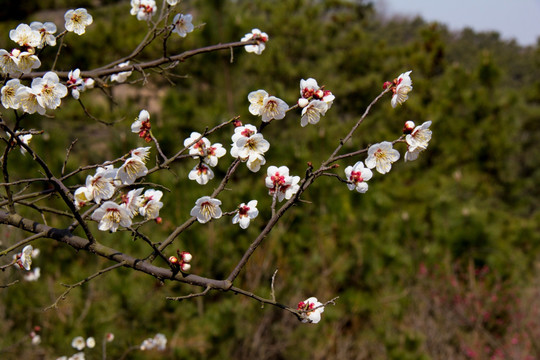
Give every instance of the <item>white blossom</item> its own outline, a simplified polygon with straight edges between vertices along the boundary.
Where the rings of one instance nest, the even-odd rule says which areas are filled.
[[[85,339],[81,336],[78,336],[74,338],[71,343],[71,346],[77,350],[80,351],[84,349],[86,345]]]
[[[194,30],[194,27],[192,23],[192,15],[190,14],[182,15],[184,14],[176,14],[176,15],[173,20],[173,33],[177,33],[178,35],[182,37],[186,37],[186,35]]]
[[[207,184],[209,180],[213,179],[214,178],[214,174],[210,167],[202,163],[197,165],[192,169],[188,175],[189,180],[195,180],[198,184],[203,185]]]
[[[37,47],[42,49],[45,45],[54,46],[56,45],[56,37],[52,34],[56,33],[57,29],[56,25],[52,22],[48,22],[42,23],[37,21],[33,21],[35,22],[30,23],[30,28],[34,30],[39,32],[40,36],[40,43]]]
[[[321,315],[324,311],[324,307],[322,303],[320,303],[317,298],[311,297],[303,301],[298,304],[298,310],[302,311],[304,317],[302,320],[303,323],[318,323],[321,319]]]
[[[395,108],[399,104],[403,104],[408,98],[408,93],[413,89],[412,85],[412,81],[409,74],[413,71],[407,71],[409,72],[402,73],[394,82],[395,87],[392,88],[393,94],[391,101],[391,105]]]
[[[366,166],[371,169],[376,168],[377,171],[382,174],[388,173],[391,169],[391,164],[399,159],[400,155],[399,152],[392,147],[392,142],[385,141],[380,143],[372,145],[368,150],[368,156],[365,162]]]
[[[128,77],[132,74],[132,71],[124,71],[126,72],[121,72],[116,74],[112,74],[111,77],[111,81],[115,81],[119,83],[122,83],[126,81]],[[129,65],[129,61],[126,62],[118,64],[118,67],[121,68],[126,67]]]
[[[262,54],[265,48],[265,44],[269,39],[268,35],[264,32],[262,32],[258,29],[252,29],[251,33],[247,33],[240,41],[258,40],[258,43],[254,45],[247,45],[244,47],[247,52],[252,52],[258,55]]]
[[[366,193],[368,189],[368,184],[365,182],[372,178],[373,173],[369,168],[365,168],[363,163],[360,161],[353,166],[348,166],[345,170],[345,174],[347,179],[350,183],[346,184],[350,191],[355,190],[360,193]]]
[[[269,96],[264,98],[262,109],[261,107],[260,113],[263,122],[268,122],[274,119],[278,120],[284,118],[289,107],[284,101],[274,96]]]
[[[145,164],[141,158],[137,156],[132,156],[125,161],[123,165],[119,169],[116,178],[120,179],[123,184],[129,185],[133,184],[136,179],[140,177],[144,176],[149,172]]]
[[[251,220],[257,217],[259,213],[257,206],[258,203],[257,200],[252,200],[247,203],[249,204],[241,203],[238,207],[238,209],[232,220],[233,225],[238,223],[242,229],[246,229],[249,225]]]
[[[98,229],[102,231],[107,231],[116,232],[119,226],[128,227],[131,225],[131,218],[129,213],[127,209],[111,201],[106,201],[97,209],[93,213],[91,217],[94,220],[99,222]]]
[[[159,210],[163,207],[163,203],[159,201],[163,195],[162,191],[150,189],[145,191],[145,192],[141,198],[140,206],[138,210],[139,214],[144,217],[148,220],[157,218],[159,215]]]
[[[198,199],[197,199],[195,207],[192,208],[190,215],[196,217],[199,222],[204,224],[212,219],[212,218],[217,219],[222,216],[222,211],[219,206],[221,205],[221,201],[217,199],[213,198],[209,196],[204,196]]]
[[[249,110],[250,113],[256,116],[260,115],[262,109],[264,105],[264,100],[268,97],[268,93],[264,90],[260,89],[259,90],[251,92],[248,95],[248,99],[250,103]]]
[[[69,10],[65,13],[64,17],[65,21],[65,26],[66,30],[70,32],[74,32],[78,35],[84,34],[86,30],[86,27],[93,23],[93,17],[89,14],[85,8],[79,8],[75,10]]]
[[[67,95],[67,87],[59,82],[59,79],[57,74],[53,72],[48,72],[41,78],[35,78],[32,82],[31,87],[34,94],[36,95],[39,105],[45,108],[51,109],[55,109],[61,104],[61,99]]]
[[[328,104],[323,101],[319,100],[311,100],[308,105],[303,108],[302,113],[301,122],[301,126],[304,127],[309,123],[311,124],[315,124],[319,122],[321,115],[324,116],[328,108]]]
[[[29,25],[25,24],[19,24],[16,29],[10,31],[9,35],[11,40],[12,40],[18,44],[22,47],[38,47],[41,42],[41,34],[37,31],[32,29]]]

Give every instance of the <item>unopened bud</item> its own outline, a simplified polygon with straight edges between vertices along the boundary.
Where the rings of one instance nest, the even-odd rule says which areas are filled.
[[[384,82],[383,86],[383,90],[385,90],[391,86],[393,85],[393,83],[389,81],[385,81],[387,82]]]
[[[169,262],[172,264],[178,264],[179,262],[178,258],[175,256],[170,256],[169,258]]]
[[[233,123],[234,127],[239,127],[243,125],[241,121],[237,119],[233,120]]]
[[[309,100],[305,98],[300,98],[298,101],[298,106],[301,108],[303,108],[309,104]]]
[[[180,267],[182,272],[187,272],[191,269],[191,265],[188,263],[182,263]]]
[[[37,332],[41,331],[41,327],[37,325],[35,326],[34,327],[34,331]]]
[[[313,97],[320,100],[321,99],[324,97],[324,91],[321,89],[318,90],[314,92]]]
[[[415,123],[413,121],[409,120],[408,122],[407,120],[404,126],[403,131],[404,134],[411,134],[415,127]]]
[[[156,219],[155,217],[155,221],[157,224],[161,224],[163,221],[161,217],[157,217]]]
[[[105,337],[106,341],[108,342],[112,342],[114,339],[114,334],[112,333],[107,333]]]
[[[185,251],[181,253],[182,259],[185,262],[190,262],[192,259],[193,258],[191,253]]]

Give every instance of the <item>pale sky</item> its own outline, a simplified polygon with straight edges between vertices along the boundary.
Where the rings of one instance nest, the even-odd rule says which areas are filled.
[[[381,10],[387,15],[395,15],[412,16],[419,15],[427,21],[437,21],[447,25],[450,30],[460,30],[468,26],[476,31],[498,31],[502,39],[507,40],[514,38],[521,45],[535,45],[537,39],[540,35],[540,0],[371,0],[377,8]]]

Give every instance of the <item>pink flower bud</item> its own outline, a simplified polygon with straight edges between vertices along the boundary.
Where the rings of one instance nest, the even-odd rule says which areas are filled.
[[[175,256],[170,256],[169,258],[169,262],[172,264],[178,264],[179,262],[178,258]]]
[[[191,265],[188,263],[182,263],[180,267],[182,272],[187,272],[191,269]]]
[[[410,121],[406,121],[406,122],[403,129],[403,133],[406,134],[411,134],[415,127],[415,123],[413,121],[409,120]]]
[[[393,85],[393,83],[389,81],[385,81],[387,82],[384,82],[383,86],[383,90],[385,90],[391,86]]]
[[[314,92],[313,96],[315,99],[319,99],[319,100],[323,98],[324,96],[324,91],[321,89],[318,90]]]
[[[298,106],[302,108],[303,108],[309,104],[309,100],[305,98],[300,98],[298,101]]]
[[[112,333],[107,333],[105,337],[106,341],[108,342],[112,342],[114,339],[114,334]]]
[[[163,221],[161,217],[157,217],[156,219],[155,217],[155,221],[157,224],[161,224]]]

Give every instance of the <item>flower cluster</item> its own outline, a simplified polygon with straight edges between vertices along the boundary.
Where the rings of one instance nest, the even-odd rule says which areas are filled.
[[[269,122],[273,119],[279,120],[284,118],[289,108],[286,102],[274,96],[270,96],[265,90],[258,90],[252,92],[248,94],[248,99],[250,103],[249,109],[250,113],[257,116],[261,116],[263,122]]]
[[[153,349],[161,351],[165,350],[167,343],[167,339],[165,335],[160,333],[158,333],[152,338],[145,339],[142,343],[139,348],[144,351],[147,350],[151,350]]]
[[[232,137],[232,142],[230,153],[234,158],[238,158],[242,161],[245,161],[248,168],[253,172],[259,171],[261,166],[265,164],[266,162],[264,155],[270,147],[270,143],[266,140],[264,138],[262,134],[257,132],[257,130],[255,126],[248,124],[244,126],[239,126],[235,128],[235,131]]]
[[[138,117],[135,120],[131,126],[131,131],[138,134],[140,138],[143,138],[146,142],[150,142],[152,139],[150,131],[151,129],[150,119],[150,115],[147,110],[141,110]]]
[[[251,40],[256,40],[259,42],[254,45],[247,45],[244,47],[247,52],[252,52],[260,56],[265,49],[266,43],[269,39],[268,35],[260,30],[255,28],[256,29],[252,29],[251,33],[247,33],[241,40],[243,42]]]
[[[278,201],[288,200],[297,193],[300,187],[299,185],[300,177],[298,176],[290,176],[288,167],[284,166],[279,167],[273,166],[269,166],[267,170],[267,176],[265,180],[266,187],[269,188],[269,195],[276,197]]]
[[[79,99],[80,93],[86,90],[86,89],[90,89],[94,87],[94,80],[91,78],[82,78],[80,75],[80,69],[76,69],[69,72],[67,83],[66,81],[67,88],[71,90],[73,98]]]
[[[189,180],[195,180],[198,184],[204,185],[208,183],[208,181],[214,178],[214,174],[210,167],[215,167],[218,163],[219,158],[223,157],[226,153],[226,151],[220,143],[211,144],[209,140],[197,132],[192,132],[189,138],[184,140],[184,146],[189,148],[189,153],[194,159],[199,159],[199,163],[191,170],[188,176]]]
[[[169,261],[171,264],[179,266],[180,270],[183,272],[188,272],[191,268],[191,266],[190,261],[191,261],[193,257],[192,257],[191,253],[185,251],[181,252],[178,249],[177,252],[178,257],[174,256],[169,256]]]
[[[145,164],[147,160],[150,147],[143,147],[132,150],[129,158],[125,160],[122,166],[115,168],[111,165],[97,168],[95,175],[87,175],[85,186],[78,188],[74,194],[74,202],[77,210],[91,201],[100,204],[102,200],[111,199],[119,187],[133,184],[137,178],[144,176],[149,172]],[[141,215],[147,220],[158,218],[160,209],[164,205],[160,200],[163,194],[160,190],[148,189],[142,195],[143,188],[134,189],[123,195],[121,205],[109,200],[105,202],[93,212],[92,219],[99,222],[98,230],[115,232],[119,226],[127,227],[131,225],[132,219],[135,215]]]
[[[145,21],[150,20],[157,10],[157,6],[155,0],[131,0],[131,12],[130,10],[131,15],[135,15],[139,21]]]
[[[318,299],[314,297],[310,297],[304,301],[299,302],[297,309],[303,317],[302,320],[303,323],[318,323],[321,319],[321,315],[324,311],[324,305],[318,301]]]
[[[90,348],[94,348],[96,344],[95,340],[93,337],[89,337],[85,340],[82,336],[77,336],[72,340],[71,345],[74,348],[79,351],[83,350],[86,347]]]
[[[300,94],[301,96],[298,101],[298,106],[302,109],[301,126],[305,127],[308,123],[315,124],[319,122],[321,116],[325,115],[327,111],[332,105],[335,98],[331,91],[324,90],[324,87],[319,87],[316,80],[312,78],[308,78],[307,80],[302,79],[300,82]]]

